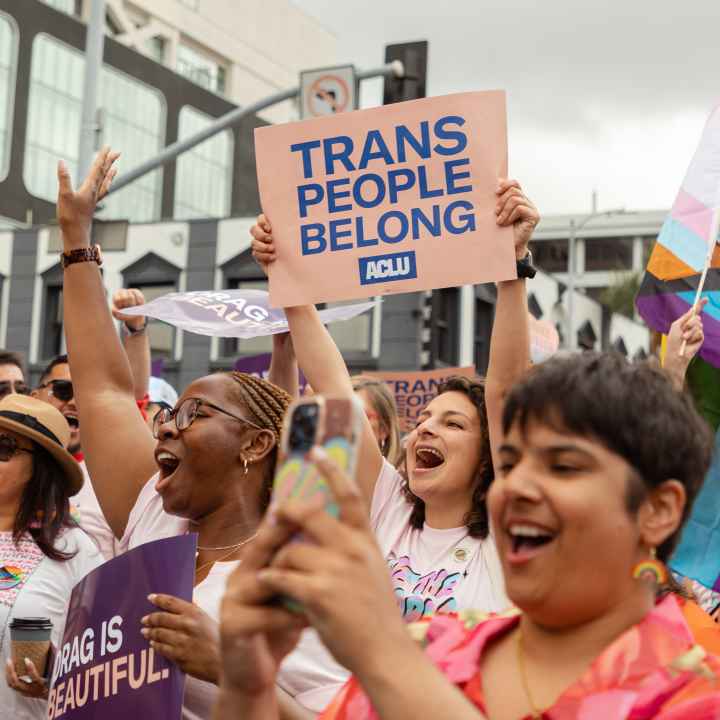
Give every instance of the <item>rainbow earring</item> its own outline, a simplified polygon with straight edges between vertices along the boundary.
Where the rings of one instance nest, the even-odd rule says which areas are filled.
[[[655,548],[650,548],[650,559],[639,562],[633,569],[633,577],[638,580],[649,582],[657,586],[662,586],[666,584],[668,580],[668,572],[666,567],[661,561],[657,560]]]

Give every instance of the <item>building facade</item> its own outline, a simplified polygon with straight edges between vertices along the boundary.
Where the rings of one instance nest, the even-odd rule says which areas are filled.
[[[155,156],[165,146],[191,135],[225,113],[298,83],[299,70],[335,62],[335,40],[326,30],[296,9],[289,0],[263,0],[262,9],[244,7],[243,13],[224,0],[183,1],[177,0],[108,0],[106,43],[99,87],[97,146],[109,144],[122,150],[121,168],[128,170]],[[89,2],[77,0],[0,0],[0,222],[7,226],[39,225],[51,220],[56,192],[55,169],[58,158],[65,159],[72,173],[76,172],[82,100],[86,25],[81,19],[89,13]],[[269,121],[288,120],[294,113],[293,103],[275,107],[267,118],[249,117],[243,123],[216,136],[110,197],[99,217],[137,222],[239,215],[255,212],[258,206],[252,140],[252,128]],[[255,30],[249,18],[266,19],[274,29],[260,51],[250,45]],[[218,61],[212,68],[207,57]]]
[[[298,70],[335,62],[335,40],[286,0],[243,3],[243,13],[226,0],[108,0],[107,37],[101,78],[98,142],[122,150],[121,169],[130,169],[235,107],[296,84]],[[57,159],[62,157],[76,171],[84,58],[86,0],[0,0],[0,218],[7,229],[0,232],[0,346],[26,353],[33,379],[50,358],[64,350],[62,315],[62,273],[57,259],[61,241],[53,225]],[[141,288],[148,300],[171,291],[265,287],[265,279],[250,257],[248,231],[259,208],[251,130],[260,124],[294,117],[292,102],[263,117],[251,117],[108,198],[93,229],[105,255],[104,276],[109,292],[124,286]],[[496,292],[492,284],[388,296],[374,312],[330,327],[352,371],[470,365],[486,372]],[[648,352],[648,330],[632,319],[608,313],[592,296],[597,288],[610,283],[617,255],[626,264],[617,271],[640,269],[648,241],[658,233],[660,213],[633,227],[598,223],[585,227],[578,248],[574,327],[581,347],[616,348],[632,356]],[[166,378],[178,387],[211,370],[231,367],[238,356],[258,354],[271,348],[268,337],[251,341],[212,340],[153,322],[149,328],[154,359],[161,360]],[[541,272],[529,285],[529,305],[533,315],[566,330],[566,292],[568,216],[544,218],[533,246]],[[592,238],[601,239],[612,260],[595,262]],[[267,28],[273,32],[260,51],[252,38],[265,37]]]

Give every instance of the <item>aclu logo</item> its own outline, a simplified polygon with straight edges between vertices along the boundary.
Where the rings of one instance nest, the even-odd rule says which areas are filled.
[[[373,284],[383,282],[417,278],[415,251],[402,252],[363,258],[358,259],[361,285]]]

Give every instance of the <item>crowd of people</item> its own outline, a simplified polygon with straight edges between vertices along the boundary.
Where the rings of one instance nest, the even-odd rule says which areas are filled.
[[[269,379],[227,371],[196,379],[179,393],[151,373],[146,319],[122,312],[145,301],[135,288],[119,291],[108,309],[101,273],[89,248],[93,213],[114,178],[117,154],[105,148],[76,190],[64,165],[59,166],[58,215],[65,257],[63,313],[67,354],[53,360],[35,383],[30,383],[18,354],[0,352],[0,542],[4,574],[0,581],[0,650],[6,662],[6,683],[0,691],[1,706],[20,719],[45,717],[49,681],[29,658],[20,668],[12,655],[8,626],[17,617],[50,617],[57,646],[73,585],[100,564],[144,543],[192,532],[198,535],[193,602],[157,593],[139,631],[152,648],[187,674],[182,716],[188,720],[435,718],[510,720],[552,718],[697,720],[720,717],[720,631],[689,582],[674,577],[666,567],[710,465],[713,437],[683,387],[688,364],[704,342],[701,313],[688,313],[672,324],[663,366],[603,353],[564,354],[530,366],[526,278],[499,283],[486,378],[451,377],[422,411],[412,432],[401,434],[393,398],[385,384],[369,376],[353,376],[313,305],[286,308],[290,333],[274,336]],[[358,399],[365,411],[355,474],[348,477],[320,447],[310,453],[338,503],[338,518],[314,502],[273,503],[273,483],[287,410],[298,392],[300,370],[314,393]],[[540,214],[515,180],[498,180],[496,223],[513,228],[515,258],[523,264]],[[275,246],[270,218],[260,215],[251,231],[253,256],[266,273],[283,249]],[[279,594],[297,601],[292,607],[275,602]]]

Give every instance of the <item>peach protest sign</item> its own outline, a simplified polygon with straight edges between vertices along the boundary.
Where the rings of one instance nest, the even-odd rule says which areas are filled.
[[[476,376],[476,369],[470,365],[465,367],[452,367],[426,371],[376,372],[369,372],[364,374],[384,381],[395,398],[400,422],[401,431],[408,432],[412,430],[417,422],[417,417],[422,410],[437,394],[439,386],[450,377],[459,375],[472,378]]]
[[[255,129],[255,146],[259,188],[263,210],[272,224],[278,258],[270,268],[270,297],[273,308],[510,279],[517,276],[511,228],[498,228],[495,213],[497,180],[507,174],[507,151],[505,93],[501,91],[458,94],[399,103],[378,108]]]

